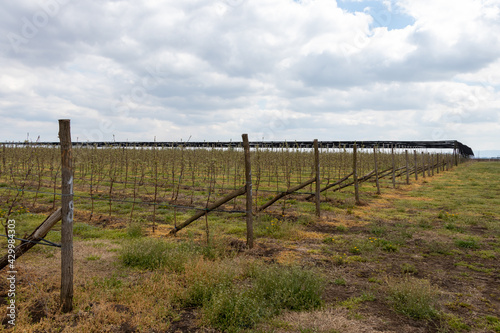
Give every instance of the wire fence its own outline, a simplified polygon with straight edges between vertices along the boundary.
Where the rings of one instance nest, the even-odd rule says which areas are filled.
[[[78,204],[77,210],[88,212],[90,223],[95,216],[115,216],[130,220],[138,218],[155,223],[171,223],[173,213],[194,211],[213,211],[221,213],[246,213],[244,199],[237,197],[215,209],[208,209],[209,205],[245,184],[245,171],[243,151],[222,145],[216,148],[212,145],[205,148],[184,145],[161,146],[101,145],[77,145],[73,147],[74,196]],[[55,208],[56,197],[61,196],[60,152],[57,145],[46,144],[2,145],[0,162],[0,194],[3,198],[0,215],[4,217],[18,206],[42,206]],[[280,146],[252,144],[251,152],[253,199],[252,206],[258,207],[273,197],[288,191],[314,176],[316,172],[314,152],[302,141],[294,146]],[[430,151],[425,148],[414,149],[408,159],[408,149],[369,148],[365,146],[357,150],[356,175],[364,176],[375,170],[375,152],[377,156],[379,171],[390,170],[385,173],[375,174],[361,181],[373,183],[371,188],[375,188],[375,178],[385,186],[404,184],[408,174],[438,172],[455,164],[462,155],[445,151]],[[322,187],[334,184],[353,172],[353,151],[348,144],[333,146],[324,145],[319,151],[319,175]],[[281,199],[283,211],[289,196],[308,204],[308,198],[316,194],[313,182]],[[343,186],[354,182],[354,174],[330,190],[321,193],[324,200],[335,190],[352,192],[352,187]]]

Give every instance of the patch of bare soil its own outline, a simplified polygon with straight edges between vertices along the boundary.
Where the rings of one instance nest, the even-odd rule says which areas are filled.
[[[180,312],[179,317],[173,320],[170,327],[165,333],[216,333],[220,331],[213,329],[199,326],[198,323],[196,311],[196,308],[185,308]]]
[[[41,319],[47,317],[48,313],[47,305],[45,299],[40,299],[36,301],[35,301],[33,305],[31,305],[28,309],[29,315],[31,319],[31,323],[36,323],[40,322]]]
[[[275,258],[278,254],[286,248],[276,242],[259,242],[255,244],[254,248],[246,251],[245,252],[246,255],[265,259],[267,261],[272,262],[276,262]]]

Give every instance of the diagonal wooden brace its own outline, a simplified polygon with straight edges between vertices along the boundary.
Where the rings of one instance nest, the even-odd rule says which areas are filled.
[[[20,257],[35,245],[37,244],[36,242],[40,240],[46,236],[49,231],[57,222],[61,220],[61,207],[53,213],[41,224],[26,238],[29,242],[24,242],[19,245],[14,249],[15,253],[14,254],[16,259]],[[0,259],[0,270],[7,266],[8,263],[9,253]]]

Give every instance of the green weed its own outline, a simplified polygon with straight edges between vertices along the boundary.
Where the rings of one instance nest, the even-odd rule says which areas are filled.
[[[400,266],[402,274],[414,274],[418,273],[418,272],[417,268],[413,265],[408,263],[404,263]]]
[[[143,227],[140,221],[133,221],[127,228],[127,236],[131,238],[138,238],[144,236],[144,232]]]
[[[500,332],[500,320],[498,317],[490,315],[488,315],[484,317],[485,326],[495,332]]]
[[[332,256],[332,261],[335,265],[340,266],[341,266],[347,263],[347,258],[348,258],[344,253],[344,256],[335,254],[337,255],[335,255]]]
[[[238,289],[234,287],[229,288],[221,288],[216,290],[213,295],[202,308],[202,320],[211,326],[226,332],[238,332],[242,329],[254,327],[258,323],[269,316],[267,310],[262,304],[262,300],[255,296],[251,289]]]
[[[125,244],[121,251],[120,257],[123,264],[127,266],[150,270],[154,270],[160,268],[166,268],[172,271],[180,272],[184,270],[184,265],[189,261],[202,254],[199,246],[186,242],[178,244],[171,243],[158,239],[141,239],[139,240],[133,240]]]
[[[382,284],[382,280],[379,279],[375,277],[370,277],[369,279],[368,277],[368,282],[372,283],[381,284]]]
[[[428,219],[421,218],[418,222],[418,226],[423,229],[432,229],[432,224]]]
[[[346,284],[346,282],[344,278],[338,278],[333,281],[335,285],[345,286]]]
[[[401,281],[389,283],[389,300],[396,311],[414,319],[432,319],[437,317],[439,313],[437,309],[438,305],[437,303],[439,292],[430,283],[428,280],[424,280],[408,277]]]
[[[228,263],[222,262],[213,262],[200,258],[197,262],[187,266],[184,275],[185,275],[187,286],[185,294],[182,303],[186,306],[201,306],[211,299],[215,292],[224,288],[230,288],[237,275],[236,268]]]
[[[466,332],[470,331],[471,327],[468,325],[464,323],[462,319],[452,314],[446,314],[443,316],[447,324],[453,331],[454,332]]]
[[[344,307],[351,310],[356,309],[363,303],[369,301],[373,301],[376,299],[375,295],[371,294],[372,293],[363,292],[361,296],[356,297],[352,297],[340,303],[340,306]]]
[[[430,254],[435,254],[450,255],[451,253],[451,246],[447,243],[440,242],[436,241],[432,241],[427,244],[427,248]]]
[[[474,271],[486,273],[489,273],[494,271],[494,269],[490,269],[481,267],[477,267],[482,264],[478,264],[478,265],[469,264],[465,262],[461,261],[454,264],[456,266],[460,266],[465,267]]]
[[[317,273],[312,270],[305,270],[298,267],[286,267],[272,266],[259,271],[255,279],[255,287],[263,299],[267,300],[276,313],[279,309],[300,310],[307,310],[319,307],[322,303],[321,297],[324,287],[324,280]]]
[[[78,223],[74,223],[73,230],[73,234],[83,239],[102,239],[100,238],[115,239],[124,238],[126,234],[123,230],[109,229],[105,229],[94,226],[84,223],[80,223],[76,222]]]
[[[328,236],[329,237],[325,237],[322,242],[326,244],[330,244],[334,242],[336,240],[332,237]]]
[[[455,241],[456,246],[467,249],[479,249],[480,247],[480,246],[477,240],[473,238],[469,238],[465,239],[459,239]]]
[[[370,228],[370,232],[374,235],[378,237],[380,237],[384,235],[387,231],[385,227],[381,226],[379,226],[375,225]]]
[[[349,229],[347,227],[343,225],[338,225],[340,226],[336,226],[336,230],[340,232],[345,232]]]
[[[463,233],[464,231],[464,229],[463,228],[456,225],[457,224],[453,222],[449,222],[443,227],[448,230]]]
[[[246,286],[238,287],[230,282],[234,276],[230,274],[224,277],[221,270],[213,270],[202,267],[202,277],[198,277],[198,283],[193,284],[188,293],[191,304],[202,304],[202,319],[211,326],[227,332],[235,332],[242,329],[251,328],[264,319],[279,313],[284,309],[300,311],[317,308],[322,304],[321,297],[324,286],[323,280],[315,273],[309,270],[304,270],[298,267],[281,267],[277,266],[265,267],[258,265],[251,268],[248,273],[251,284]]]
[[[386,244],[382,246],[382,250],[386,251],[387,252],[397,252],[399,250],[398,246],[390,243]]]
[[[354,246],[350,248],[349,251],[349,252],[353,254],[357,254],[361,253],[361,250],[356,246]]]
[[[93,280],[93,285],[102,289],[114,289],[119,288],[122,286],[123,282],[115,276],[109,277],[111,278],[106,277],[100,278],[95,277],[91,280]]]

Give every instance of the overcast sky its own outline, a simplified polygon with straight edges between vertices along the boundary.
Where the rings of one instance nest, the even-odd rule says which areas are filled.
[[[2,1],[0,9],[0,141],[30,140],[57,141],[57,119],[71,118],[73,141],[113,140],[168,141],[241,140],[241,133],[248,133],[251,140],[458,140],[476,150],[500,149],[500,0],[303,0],[185,0],[179,1],[83,0]]]

